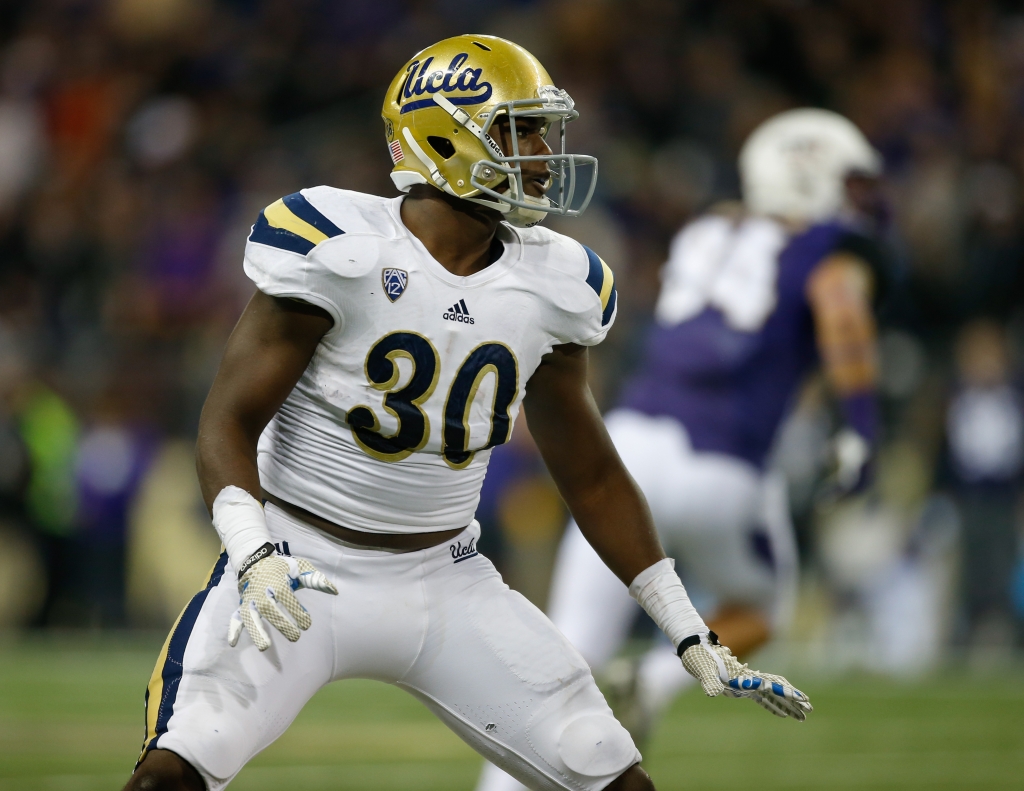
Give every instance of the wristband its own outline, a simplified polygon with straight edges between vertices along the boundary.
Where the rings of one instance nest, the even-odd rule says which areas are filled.
[[[677,656],[681,657],[688,648],[701,644],[701,635],[695,634],[680,642],[677,648]],[[710,645],[720,645],[718,635],[710,629],[707,633],[707,640]]]
[[[233,568],[239,569],[266,544],[273,546],[262,506],[251,494],[237,486],[227,486],[217,495],[212,508],[213,524],[227,552]]]
[[[878,431],[878,406],[876,394],[872,391],[867,391],[852,395],[848,395],[839,399],[844,419],[847,425],[856,432],[870,445],[874,445]]]
[[[251,555],[240,565],[237,576],[240,579],[250,567],[259,561],[273,554],[277,550],[272,542],[267,542],[259,548],[256,552]]]
[[[708,635],[709,629],[693,606],[678,575],[674,571],[675,561],[670,558],[664,558],[639,574],[629,587],[629,593],[644,609],[677,648],[686,640],[696,635]]]

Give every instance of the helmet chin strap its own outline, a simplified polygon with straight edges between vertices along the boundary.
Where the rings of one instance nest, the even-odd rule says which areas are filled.
[[[503,220],[516,227],[531,227],[540,223],[548,216],[549,212],[541,208],[535,210],[518,206],[513,206],[508,203],[482,198],[463,198],[463,199],[497,211],[503,214]],[[523,201],[542,207],[550,206],[550,199],[545,196],[537,197],[524,194]]]
[[[542,209],[530,209],[518,207],[512,207],[511,211],[505,214],[504,220],[510,224],[517,227],[532,227],[542,222],[550,213]],[[523,199],[527,202],[543,207],[550,206],[550,199],[545,196],[537,198],[525,194]]]
[[[515,207],[505,202],[482,198],[459,198],[486,207],[502,214],[503,220],[516,227],[530,227],[538,224],[544,220],[548,213],[543,211],[526,209],[521,207]],[[390,174],[396,187],[402,192],[408,192],[413,184],[431,184],[430,180],[418,173],[406,171]],[[549,199],[545,197],[541,198],[526,195],[523,200],[542,206],[549,204]],[[442,189],[434,182],[435,187]]]

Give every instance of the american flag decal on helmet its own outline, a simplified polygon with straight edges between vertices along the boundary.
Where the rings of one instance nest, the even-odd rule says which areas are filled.
[[[404,153],[403,153],[400,141],[396,139],[392,142],[389,145],[390,154],[394,164],[396,164],[404,159]]]

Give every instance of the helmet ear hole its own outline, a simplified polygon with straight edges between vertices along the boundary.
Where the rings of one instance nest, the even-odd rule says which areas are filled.
[[[445,160],[449,159],[456,153],[455,148],[452,142],[446,138],[438,136],[427,136],[427,143]]]

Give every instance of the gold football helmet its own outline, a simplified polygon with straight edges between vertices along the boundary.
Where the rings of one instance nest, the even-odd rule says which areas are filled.
[[[416,54],[396,76],[387,92],[382,113],[387,141],[394,166],[391,176],[398,189],[406,193],[414,184],[428,183],[454,196],[497,209],[511,225],[528,226],[539,222],[548,214],[579,216],[589,203],[596,185],[597,159],[591,156],[565,153],[565,125],[579,116],[569,95],[554,86],[548,73],[534,56],[516,44],[494,36],[464,35],[444,40]],[[542,119],[542,136],[557,123],[561,150],[544,155],[520,155],[515,119],[527,117]],[[521,164],[527,161],[546,161],[557,186],[541,199],[525,194]],[[508,156],[489,133],[497,120],[504,117],[509,120],[512,152]],[[589,182],[583,190],[576,185],[582,167],[588,171]]]

